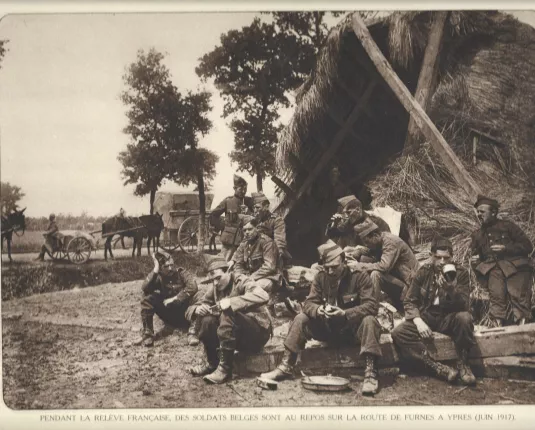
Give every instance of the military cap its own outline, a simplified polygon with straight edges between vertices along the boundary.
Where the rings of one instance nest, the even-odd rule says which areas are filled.
[[[208,270],[209,274],[214,271],[218,269],[222,269],[225,270],[228,268],[229,264],[225,259],[219,256],[214,256],[208,263]]]
[[[379,229],[379,228],[371,219],[367,218],[364,221],[358,224],[354,225],[354,230],[357,235],[362,239],[369,235],[372,232]]]
[[[481,205],[488,205],[496,209],[499,209],[499,204],[497,200],[493,199],[487,197],[482,195],[478,195],[476,202],[474,206],[476,208],[480,206]]]
[[[324,264],[329,262],[333,260],[340,255],[343,254],[342,248],[338,246],[335,242],[330,239],[328,240],[317,248],[321,262]]]
[[[49,215],[49,219],[55,219],[56,217],[54,213],[52,213]]]
[[[262,203],[265,202],[269,202],[269,199],[261,192],[252,192],[251,195],[252,199],[253,197],[254,204]]]
[[[245,186],[247,185],[247,181],[246,183],[245,179],[238,175],[234,174],[233,178],[234,186],[238,187],[239,186]]]
[[[437,250],[442,250],[446,249],[450,251],[451,252],[453,252],[453,247],[452,242],[448,239],[441,236],[435,236],[432,241],[431,244],[431,252],[435,252]]]
[[[353,195],[347,195],[349,196],[345,196],[338,199],[338,203],[342,206],[342,208],[346,207],[350,202],[355,201],[360,201]]]

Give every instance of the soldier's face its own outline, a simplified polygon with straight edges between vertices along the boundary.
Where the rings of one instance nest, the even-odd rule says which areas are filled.
[[[246,240],[251,240],[253,239],[258,235],[257,228],[250,223],[247,223],[243,228],[244,236]]]
[[[269,211],[269,203],[265,204],[266,203],[258,203],[254,205],[254,215],[260,215],[264,214]]]
[[[324,264],[324,269],[327,274],[332,277],[337,279],[340,278],[343,271],[344,267],[342,256],[339,256],[334,259]]]
[[[247,186],[241,185],[242,186],[238,186],[234,187],[235,192],[235,196],[239,198],[244,198],[246,194],[247,190]]]
[[[160,269],[161,273],[165,276],[167,276],[174,272],[175,271],[175,267],[174,263],[172,259],[166,261],[161,265]]]
[[[483,225],[485,225],[492,221],[496,218],[496,212],[490,205],[484,204],[477,207],[477,214],[478,218]]]
[[[432,255],[432,261],[435,268],[441,269],[443,268],[445,264],[450,264],[452,261],[452,257],[451,253],[447,250],[436,250]]]

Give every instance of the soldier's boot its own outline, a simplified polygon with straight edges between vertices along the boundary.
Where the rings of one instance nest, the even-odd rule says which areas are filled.
[[[361,391],[363,395],[375,395],[378,390],[378,377],[377,366],[376,362],[377,360],[376,356],[369,354],[365,354],[366,365],[364,379]]]
[[[153,315],[142,315],[142,322],[143,326],[142,331],[140,338],[133,344],[137,346],[142,345],[146,347],[153,346],[154,342]]]
[[[467,385],[475,385],[476,379],[472,372],[470,367],[468,363],[468,351],[463,349],[458,352],[459,358],[456,365],[459,375],[462,384]]]
[[[219,363],[219,359],[218,354],[216,349],[212,347],[208,347],[205,345],[206,360],[203,364],[191,367],[188,371],[194,376],[202,376],[210,374],[216,370]]]
[[[221,384],[226,382],[232,378],[232,369],[234,357],[234,349],[220,348],[219,353],[219,363],[215,371],[207,375],[202,378],[208,383],[217,384]]]
[[[189,346],[195,346],[199,345],[200,341],[198,337],[197,336],[197,331],[196,322],[193,322],[190,326],[188,330],[187,337],[187,342]]]
[[[273,370],[269,372],[261,374],[261,378],[263,378],[275,381],[281,381],[287,379],[293,379],[294,375],[294,367],[296,363],[297,359],[297,354],[285,348],[285,352],[282,360],[278,367]]]
[[[166,323],[165,323],[163,327],[157,332],[153,335],[153,340],[160,340],[166,337],[170,336],[174,333],[175,329],[174,327]]]
[[[438,378],[451,383],[455,381],[458,375],[458,371],[451,367],[438,362],[431,358],[427,350],[423,354],[423,362],[427,368],[431,370]]]
[[[34,261],[44,261],[45,251],[46,247],[45,249],[44,246],[43,246],[37,258],[34,259]]]

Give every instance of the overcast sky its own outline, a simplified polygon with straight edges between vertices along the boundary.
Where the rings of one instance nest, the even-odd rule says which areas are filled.
[[[129,138],[121,132],[126,122],[125,109],[118,97],[123,88],[122,76],[125,66],[136,60],[136,50],[153,48],[168,54],[165,61],[171,72],[174,84],[181,90],[204,88],[212,92],[212,130],[200,144],[220,154],[218,173],[213,189],[216,204],[227,195],[232,194],[232,175],[236,166],[231,166],[228,154],[233,149],[233,135],[221,117],[223,102],[212,84],[203,85],[194,70],[199,58],[217,45],[222,33],[250,24],[255,13],[145,14],[6,15],[0,22],[0,39],[10,39],[0,72],[0,124],[1,180],[20,186],[26,195],[22,202],[29,216],[44,216],[52,212],[79,215],[83,210],[93,215],[111,215],[123,206],[130,215],[149,213],[148,197],[133,197],[133,186],[123,186],[117,154],[126,147]],[[535,12],[517,12],[519,19],[535,25]],[[271,197],[275,188],[269,179],[264,184],[266,194]],[[249,191],[256,191],[255,181],[244,174],[249,183]],[[167,184],[161,190],[179,190],[174,184]],[[284,111],[282,121],[287,121],[292,111]]]

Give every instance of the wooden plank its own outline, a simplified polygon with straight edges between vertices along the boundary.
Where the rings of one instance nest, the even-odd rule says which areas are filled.
[[[480,359],[471,359],[470,363],[472,370],[476,376],[481,377],[505,379],[509,379],[535,381],[535,356],[528,357],[518,356],[507,356],[503,357],[496,357]]]
[[[421,106],[423,110],[427,110],[427,105],[433,88],[438,67],[438,56],[440,49],[445,22],[449,12],[445,11],[438,11],[433,12],[434,18],[429,34],[428,42],[426,47],[415,94],[415,99]],[[414,119],[410,118],[404,148],[405,152],[415,151],[418,147],[418,138],[419,130],[415,123]]]
[[[471,177],[443,137],[422,108],[417,102],[392,68],[372,38],[362,19],[357,14],[353,14],[352,19],[352,27],[362,45],[379,72],[392,89],[396,96],[414,120],[440,157],[446,167],[450,172],[472,201],[476,200],[478,194],[482,194],[480,188]]]
[[[293,198],[295,197],[295,193],[288,185],[284,183],[281,179],[274,175],[272,175],[271,178],[272,182],[274,182],[278,187],[284,191],[284,193],[288,195],[289,197]]]

